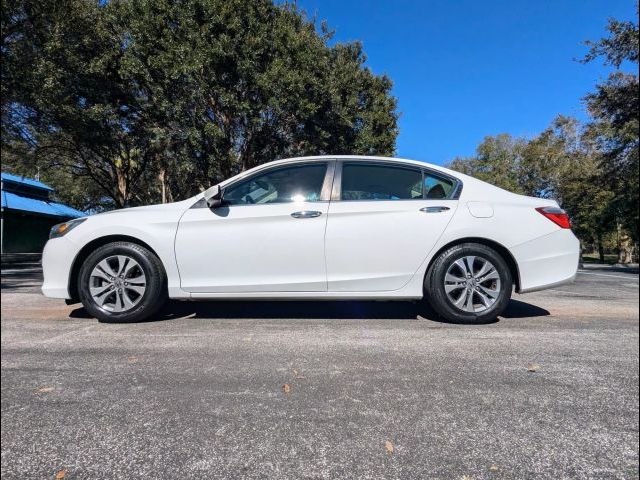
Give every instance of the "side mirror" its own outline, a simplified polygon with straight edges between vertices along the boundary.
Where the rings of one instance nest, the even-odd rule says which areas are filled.
[[[222,204],[222,191],[219,186],[220,185],[216,185],[211,187],[204,192],[204,198],[209,208],[214,209],[220,207]]]

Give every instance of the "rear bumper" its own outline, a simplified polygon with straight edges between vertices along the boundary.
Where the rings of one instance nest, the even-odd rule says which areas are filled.
[[[520,277],[520,286],[519,293],[526,293],[555,287],[563,284],[572,282],[576,276],[579,262],[580,252],[579,241],[570,229],[563,229],[516,246],[510,249],[518,265]]]
[[[52,298],[57,298],[70,299],[70,295],[68,289],[70,272],[77,250],[76,245],[65,237],[60,237],[48,241],[45,246],[42,257],[42,263],[44,279],[42,287],[42,293],[46,296]]]

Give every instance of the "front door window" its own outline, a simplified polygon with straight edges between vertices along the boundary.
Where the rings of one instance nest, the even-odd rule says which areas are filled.
[[[225,189],[224,198],[226,204],[231,205],[269,204],[295,202],[312,202],[320,200],[327,164],[323,162],[311,164],[278,168],[274,168]]]

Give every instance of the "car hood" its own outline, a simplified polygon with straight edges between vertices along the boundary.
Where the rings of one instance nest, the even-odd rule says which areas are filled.
[[[99,218],[119,216],[143,214],[145,213],[172,212],[178,211],[182,212],[192,206],[202,194],[196,196],[183,201],[163,204],[155,204],[151,205],[125,208],[103,212],[92,216],[92,218]]]

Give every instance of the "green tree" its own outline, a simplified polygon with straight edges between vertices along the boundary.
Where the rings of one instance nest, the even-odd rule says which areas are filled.
[[[555,198],[570,215],[574,232],[581,240],[584,247],[594,244],[600,255],[601,260],[604,260],[604,240],[614,228],[613,217],[610,210],[613,193],[603,180],[600,163],[601,154],[590,130],[582,125],[575,119],[559,115],[550,127],[529,142],[525,150],[524,163],[530,166],[532,184],[547,197]]]
[[[7,99],[3,98],[3,146],[18,169],[32,169],[39,167],[41,171],[57,168],[72,175],[88,178],[120,207],[127,203],[149,160],[141,152],[139,145],[143,143],[140,112],[143,105],[137,91],[120,76],[123,39],[123,32],[114,27],[111,3],[101,7],[95,0],[63,0],[55,2],[12,1],[3,4],[3,31],[12,32],[2,36],[3,82],[7,82]]]
[[[193,193],[215,181],[275,158],[308,154],[345,153],[389,154],[393,152],[397,133],[396,101],[390,95],[391,83],[387,77],[377,77],[364,67],[365,57],[359,44],[339,44],[331,48],[326,45],[331,34],[323,26],[319,32],[293,5],[277,7],[265,0],[252,2],[207,0],[183,2],[134,0],[120,5],[123,11],[118,17],[126,19],[130,44],[124,58],[126,76],[137,80],[140,90],[150,103],[149,113],[161,141],[156,146],[160,175],[169,190]],[[192,185],[182,185],[175,162],[186,155],[195,161],[185,168],[192,173]]]
[[[448,163],[448,167],[492,184],[504,189],[517,193],[525,193],[520,182],[520,170],[523,150],[527,142],[523,139],[515,138],[508,134],[500,134],[498,135],[485,137],[478,147],[475,156],[464,158],[457,158]]]
[[[638,23],[610,20],[608,26],[609,36],[596,42],[586,42],[590,49],[584,60],[588,62],[600,58],[616,69],[604,83],[596,86],[596,91],[586,97],[586,104],[592,120],[584,125],[571,118],[558,116],[550,127],[531,140],[517,139],[505,134],[484,138],[474,157],[452,160],[450,167],[515,192],[534,196],[556,198],[571,216],[574,230],[585,245],[595,245],[603,260],[605,247],[611,237],[615,237],[622,262],[631,261],[632,242],[638,242],[638,180],[639,166],[638,75],[620,70],[626,63],[632,64],[637,73],[638,55]]]
[[[293,155],[332,153],[392,154],[397,134],[396,100],[390,95],[391,82],[387,77],[374,75],[365,65],[365,56],[359,43],[328,45],[331,33],[289,4],[275,5],[272,1],[210,0],[150,0],[34,2],[11,0],[3,5],[2,22],[3,37],[2,58],[11,67],[3,69],[3,143],[17,167],[46,170],[51,165],[87,178],[119,207],[138,202],[163,201],[187,197],[223,178],[266,161]]]
[[[587,107],[593,119],[589,126],[591,133],[601,152],[602,180],[608,184],[614,194],[611,204],[611,209],[619,225],[633,241],[638,242],[639,144],[640,131],[639,127],[638,66],[639,36],[638,23],[629,21],[624,22],[610,19],[607,28],[609,35],[595,42],[586,42],[590,49],[583,61],[588,62],[603,57],[604,63],[615,68],[606,81],[596,86],[596,91],[586,97]],[[620,70],[626,62],[634,66],[633,73]]]
[[[605,238],[615,229],[611,207],[614,195],[607,183],[603,182],[600,162],[601,156],[597,142],[590,129],[586,128],[573,118],[558,116],[549,128],[533,139],[514,138],[507,134],[502,134],[492,137],[486,137],[478,147],[476,156],[464,159],[456,159],[449,163],[449,167],[514,192],[531,196],[556,199],[570,214],[574,230],[585,246],[595,245],[603,258]]]

